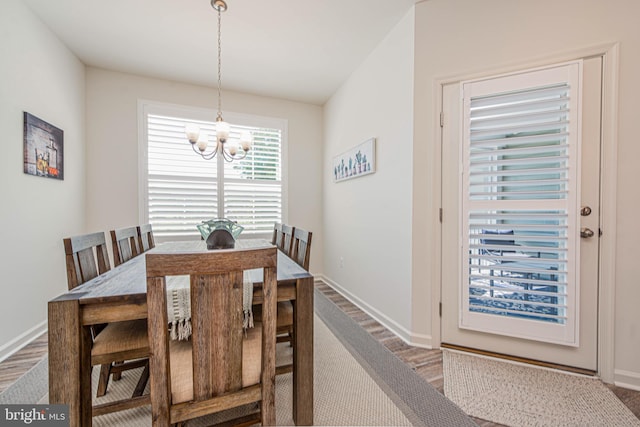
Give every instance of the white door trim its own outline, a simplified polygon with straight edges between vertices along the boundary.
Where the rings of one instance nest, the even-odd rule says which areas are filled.
[[[533,59],[525,63],[509,64],[475,73],[438,78],[434,79],[434,89],[436,106],[434,110],[438,116],[442,109],[442,90],[443,86],[464,80],[468,80],[511,72],[523,69],[532,68],[596,56],[603,56],[603,92],[601,172],[601,220],[600,227],[603,233],[600,242],[601,253],[600,262],[598,324],[598,373],[602,380],[609,383],[614,382],[615,290],[616,229],[617,159],[618,132],[617,127],[618,107],[619,43],[595,46],[543,58]],[[441,250],[436,250],[437,259],[434,265],[432,293],[432,346],[437,349],[441,343],[441,322],[440,314],[442,266]],[[435,156],[440,159],[435,177],[438,182],[434,187],[434,200],[442,200],[442,127],[434,126],[434,141],[438,141]],[[436,236],[436,247],[441,248],[442,239],[441,222],[433,224]],[[436,117],[433,123],[440,123],[440,117]],[[438,221],[439,216],[437,212],[434,218]],[[441,203],[436,208],[442,207]]]

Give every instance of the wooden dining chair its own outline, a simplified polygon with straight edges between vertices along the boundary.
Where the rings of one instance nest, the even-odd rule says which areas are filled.
[[[148,359],[149,349],[147,335],[147,326],[145,320],[136,320],[93,326],[92,333],[91,366],[101,365],[97,394],[98,398],[106,393],[110,374],[114,374],[114,379],[119,379],[119,375],[124,371],[141,367],[145,367],[131,398],[93,407],[93,416],[142,405],[148,404],[150,398],[142,396],[148,377]],[[65,251],[68,286],[69,290],[110,270],[105,233],[99,232],[62,239]]]
[[[143,253],[155,247],[155,240],[154,238],[151,224],[144,224],[137,227],[138,238],[140,253]]]
[[[292,249],[291,258],[306,270],[309,271],[310,256],[312,233],[303,229],[296,227],[294,233],[292,245]]]
[[[308,272],[309,269],[312,234],[313,233],[297,227],[294,227],[292,246],[291,258]],[[292,301],[278,301],[277,334],[277,342],[288,342],[294,347],[293,313],[294,309]]]
[[[293,236],[295,231],[295,227],[284,224],[282,224],[282,232],[283,236],[281,250],[290,257],[292,252]]]
[[[282,248],[283,244],[283,240],[282,223],[275,223],[274,226],[271,243],[279,248]]]
[[[139,255],[141,252],[137,227],[127,227],[125,228],[115,229],[110,231],[114,261],[114,265],[117,266]]]
[[[98,232],[63,239],[66,261],[66,265],[68,285],[70,291],[79,285],[96,277],[111,269],[108,254],[106,242],[104,233]]]
[[[151,252],[146,254],[148,322],[151,351],[151,400],[153,427],[163,427],[259,401],[258,412],[245,415],[237,422],[241,425],[250,425],[256,421],[266,425],[275,425],[275,327],[277,287],[276,269],[277,265],[277,248],[263,248],[238,251],[212,251],[201,253],[164,254]],[[170,340],[168,330],[166,276],[190,274],[192,334],[190,341]],[[263,316],[253,327],[243,331],[243,270],[263,268]]]

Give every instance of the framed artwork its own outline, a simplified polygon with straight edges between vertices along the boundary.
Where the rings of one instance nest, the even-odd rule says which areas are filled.
[[[28,174],[62,180],[64,179],[63,134],[62,130],[29,113],[24,112],[24,130],[23,134],[24,144],[24,173]]]
[[[338,182],[367,175],[375,172],[375,138],[371,138],[343,153],[333,158],[333,168],[332,173],[334,177],[334,182]]]

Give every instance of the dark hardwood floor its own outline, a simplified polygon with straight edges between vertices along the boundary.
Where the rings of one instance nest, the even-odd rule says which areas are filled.
[[[443,389],[442,354],[440,350],[430,350],[410,346],[341,295],[323,282],[317,281],[315,286],[345,313],[353,319],[362,327],[428,382],[442,393]],[[43,335],[16,353],[0,363],[0,392],[4,391],[18,378],[25,373],[47,354],[47,334]],[[609,385],[609,387],[636,416],[640,419],[640,392]],[[479,419],[474,419],[481,427],[500,426],[497,424]]]

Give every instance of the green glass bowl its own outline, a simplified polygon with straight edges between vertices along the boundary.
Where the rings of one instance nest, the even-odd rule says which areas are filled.
[[[222,229],[228,231],[232,235],[234,239],[237,239],[238,237],[244,229],[244,228],[236,222],[224,218],[222,219],[215,219],[204,221],[196,226],[205,241],[213,231],[218,229]]]

